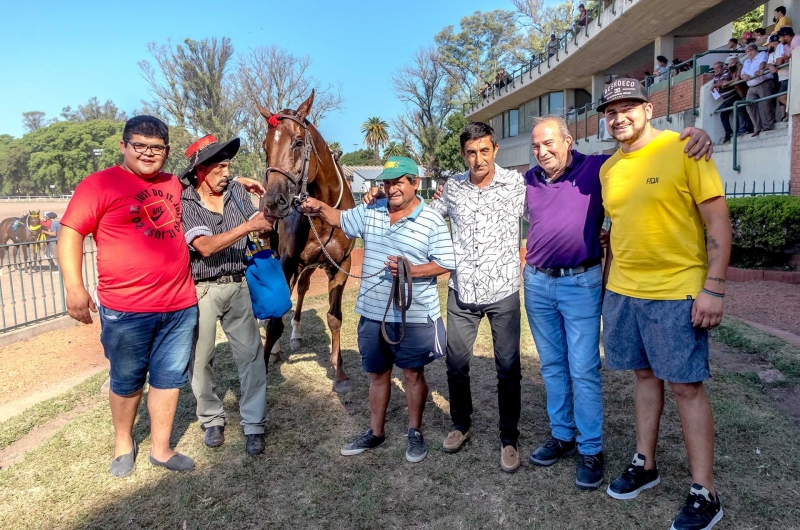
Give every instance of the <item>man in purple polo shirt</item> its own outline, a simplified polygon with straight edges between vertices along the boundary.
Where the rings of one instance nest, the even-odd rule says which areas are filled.
[[[526,198],[530,224],[528,235],[524,285],[525,308],[540,360],[552,435],[528,459],[533,465],[550,466],[563,457],[579,453],[575,484],[581,489],[594,490],[603,482],[602,430],[603,414],[599,343],[602,290],[602,248],[600,237],[604,216],[599,172],[609,155],[584,155],[572,149],[573,140],[565,121],[559,115],[534,118],[532,137],[533,155],[539,165],[526,172]],[[711,156],[711,143],[705,131],[687,128],[682,135],[692,137],[687,148],[690,157]]]

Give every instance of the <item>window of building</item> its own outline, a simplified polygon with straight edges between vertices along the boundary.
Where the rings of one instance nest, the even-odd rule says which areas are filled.
[[[550,110],[549,99],[548,95],[543,95],[545,96],[540,97],[540,116],[544,116],[550,113]]]
[[[502,129],[503,119],[502,113],[493,117],[489,120],[489,124],[495,132],[497,137],[502,137]]]
[[[520,133],[532,132],[533,128],[533,119],[539,115],[539,99],[537,98],[527,102],[521,107],[519,120],[520,122]]]
[[[551,92],[549,95],[549,107],[551,113],[558,113],[563,112],[564,106],[564,98],[563,91],[556,92]]]
[[[519,133],[519,109],[512,109],[508,112],[509,124],[509,137],[516,137]]]

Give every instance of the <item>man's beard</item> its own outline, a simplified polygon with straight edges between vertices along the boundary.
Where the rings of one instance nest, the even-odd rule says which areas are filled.
[[[645,131],[647,126],[647,121],[645,121],[643,125],[638,128],[632,121],[630,126],[623,131],[612,129],[612,135],[618,142],[626,144],[631,144],[641,138]]]

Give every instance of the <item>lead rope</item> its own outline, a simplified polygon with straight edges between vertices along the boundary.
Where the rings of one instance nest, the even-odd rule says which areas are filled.
[[[308,214],[304,214],[308,219],[312,232],[321,248],[324,255],[332,265],[340,271],[344,273],[349,277],[361,280],[375,277],[383,273],[386,269],[385,267],[373,274],[364,276],[352,274],[340,267],[330,255],[323,244],[315,227],[311,215]]]
[[[381,332],[384,340],[391,345],[397,345],[404,339],[406,323],[406,312],[410,307],[412,300],[412,287],[411,264],[406,258],[398,256],[398,272],[397,276],[393,278],[391,292],[381,325]],[[401,329],[400,336],[397,341],[392,341],[389,337],[386,331],[386,320],[389,310],[394,302],[396,309],[400,311],[401,315]]]

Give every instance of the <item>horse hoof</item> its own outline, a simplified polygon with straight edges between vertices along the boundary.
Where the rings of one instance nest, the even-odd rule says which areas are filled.
[[[334,382],[333,387],[334,392],[341,394],[342,393],[350,393],[353,389],[353,384],[351,380],[347,379],[346,380]]]
[[[290,340],[290,348],[294,351],[299,351],[303,346],[303,339],[301,338],[294,338]]]

